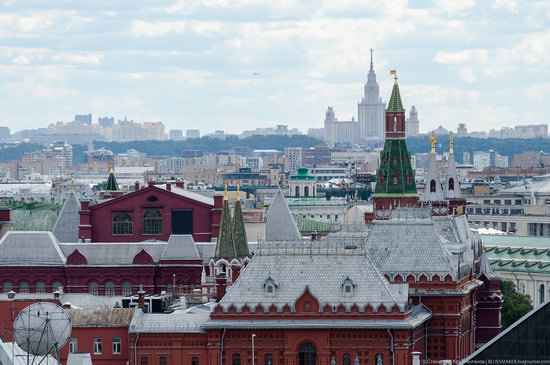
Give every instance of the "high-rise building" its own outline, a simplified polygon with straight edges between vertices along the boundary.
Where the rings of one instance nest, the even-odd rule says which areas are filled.
[[[293,172],[297,171],[297,168],[303,166],[303,151],[302,147],[285,147],[284,149],[285,165],[285,169],[288,171]]]
[[[3,127],[0,127],[0,142],[8,142],[10,138],[11,134],[11,132],[9,128],[5,126],[1,126]]]
[[[98,123],[101,127],[106,128],[111,128],[114,124],[114,117],[98,117]]]
[[[92,123],[92,114],[84,114],[82,115],[76,114],[74,118],[75,123],[76,122],[79,122],[87,125],[91,125]]]
[[[367,82],[364,87],[364,96],[358,106],[359,137],[362,139],[369,139],[382,141],[385,137],[385,127],[384,123],[385,109],[385,104],[381,99],[379,95],[379,85],[376,80],[376,75],[373,68],[373,48],[371,51],[370,69],[368,75]]]
[[[182,130],[170,130],[169,133],[169,139],[172,140],[182,140],[183,138],[183,134]]]
[[[186,131],[186,137],[187,139],[200,138],[200,130],[196,129],[190,129]]]
[[[462,123],[461,122],[458,126],[457,131],[457,136],[460,137],[466,137],[467,135],[467,129],[466,124]]]
[[[326,111],[324,124],[325,136],[325,141],[331,145],[340,144],[353,143],[358,141],[359,124],[353,119],[350,121],[340,121],[335,117],[335,113],[332,107],[330,105]]]
[[[406,127],[406,131],[407,137],[414,137],[419,135],[419,124],[418,113],[415,107],[416,106],[412,106],[411,111],[410,109],[409,117],[407,120]]]

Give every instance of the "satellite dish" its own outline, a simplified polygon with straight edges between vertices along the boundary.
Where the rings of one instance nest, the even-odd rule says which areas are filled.
[[[39,302],[31,305],[23,309],[16,318],[13,325],[13,332],[16,342],[20,348],[30,354],[38,356],[46,356],[53,353],[58,359],[58,350],[68,341],[71,331],[71,323],[67,314],[63,308],[55,304],[47,302]]]

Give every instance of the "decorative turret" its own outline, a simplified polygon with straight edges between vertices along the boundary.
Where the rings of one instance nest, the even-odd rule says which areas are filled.
[[[449,212],[456,214],[462,214],[464,211],[464,207],[466,202],[461,193],[456,166],[454,154],[454,145],[453,134],[454,133],[450,132],[450,144],[448,161],[447,170],[447,174],[445,184],[445,197],[449,202]]]
[[[394,84],[389,104],[386,113],[386,139],[383,150],[380,156],[380,164],[377,174],[377,181],[375,191],[373,197],[375,211],[390,210],[399,206],[418,206],[418,196],[416,188],[414,173],[412,169],[410,155],[407,149],[405,138],[405,110],[403,107],[400,95],[396,71],[392,70],[391,75],[394,76]]]
[[[217,258],[231,258],[236,257],[236,251],[235,249],[233,232],[227,192],[227,182],[225,182],[225,186],[220,225],[219,233],[216,245],[215,256]]]
[[[111,166],[109,176],[107,182],[106,188],[104,190],[107,192],[115,192],[120,191],[114,172],[113,168]]]
[[[435,215],[447,215],[447,202],[444,197],[441,181],[437,164],[435,144],[436,146],[436,136],[435,132],[430,133],[431,147],[431,152],[428,161],[428,166],[426,174],[425,185],[424,191],[420,199],[423,204],[426,205],[432,206],[432,213]],[[441,207],[445,207],[446,208],[438,209]]]
[[[234,211],[232,225],[232,231],[236,257],[244,257],[249,256],[249,251],[246,233],[243,215],[241,206],[240,197],[240,183],[237,183],[237,193]]]

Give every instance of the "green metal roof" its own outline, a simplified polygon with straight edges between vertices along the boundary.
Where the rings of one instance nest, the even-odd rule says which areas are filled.
[[[298,227],[301,233],[308,233],[315,232],[322,233],[335,232],[340,229],[339,224],[321,221],[313,220],[315,219],[304,218],[300,216],[294,216],[295,220]]]
[[[403,112],[404,110],[400,95],[399,87],[397,81],[397,79],[395,83],[394,83],[390,99],[388,103],[387,111],[394,112]]]
[[[481,235],[481,238],[484,245],[493,246],[504,246],[523,247],[550,248],[550,237],[525,236],[505,235]]]
[[[297,169],[297,174],[295,175],[291,175],[290,178],[292,180],[315,180],[316,178],[315,176],[311,175],[308,174],[309,169],[305,167],[301,167]]]
[[[494,271],[519,272],[544,273],[550,273],[550,238],[525,236],[491,235],[482,235],[481,237],[487,257]]]

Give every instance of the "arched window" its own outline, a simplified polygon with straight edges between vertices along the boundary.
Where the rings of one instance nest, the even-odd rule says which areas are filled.
[[[236,353],[235,352],[232,356],[232,365],[241,365],[241,358],[240,354]]]
[[[305,343],[300,346],[299,351],[299,365],[316,365],[316,349],[314,345],[310,343]]]
[[[379,353],[377,353],[375,357],[375,365],[382,365],[384,364],[383,355]]]
[[[3,291],[3,293],[7,293],[13,290],[13,286],[12,282],[8,281],[4,282],[2,287]]]
[[[297,186],[295,188],[295,196],[298,197],[300,196],[300,188],[301,187]]]
[[[304,197],[309,197],[309,188],[310,187],[306,186],[304,188]]]
[[[539,299],[540,303],[543,303],[545,300],[545,286],[544,284],[540,284],[539,289]]]
[[[163,220],[161,211],[158,209],[147,209],[143,215],[143,234],[147,234],[154,235],[163,233]]]
[[[452,178],[450,178],[448,182],[448,190],[453,191],[454,191],[454,179]]]
[[[197,357],[193,357],[191,361],[191,365],[199,365],[199,358]]]
[[[145,357],[141,357],[140,361],[140,365],[148,365],[148,358],[144,356]]]
[[[62,286],[62,283],[58,281],[56,281],[52,283],[52,292],[59,291]]]
[[[109,281],[105,283],[105,295],[108,296],[114,296],[115,294],[115,284],[113,281]]]
[[[29,293],[29,287],[30,287],[28,282],[26,281],[21,281],[19,284],[19,293]]]
[[[132,284],[128,281],[124,281],[122,284],[122,295],[125,296],[131,296],[132,294]]]
[[[273,297],[276,295],[276,291],[277,285],[274,280],[270,277],[268,277],[265,282],[264,284],[264,288],[265,294],[267,297]]]
[[[268,353],[264,355],[264,365],[273,365],[273,355],[270,353]]]
[[[38,281],[37,283],[36,281],[35,289],[36,293],[38,293],[42,294],[46,292],[46,286],[44,282],[42,281]]]
[[[88,293],[91,295],[99,295],[99,286],[97,282],[95,281],[93,281],[89,283]]]
[[[131,235],[133,232],[133,222],[131,214],[126,212],[118,212],[113,215],[112,222],[112,235]]]
[[[352,365],[351,360],[351,355],[349,353],[345,353],[344,355],[343,353],[342,364],[343,365]]]
[[[161,356],[159,359],[159,365],[166,365],[168,364],[167,359],[165,356]]]
[[[526,290],[526,286],[525,283],[520,283],[519,287],[520,291],[520,293],[525,294]]]
[[[436,191],[436,181],[432,179],[430,182],[430,192],[435,193]]]

